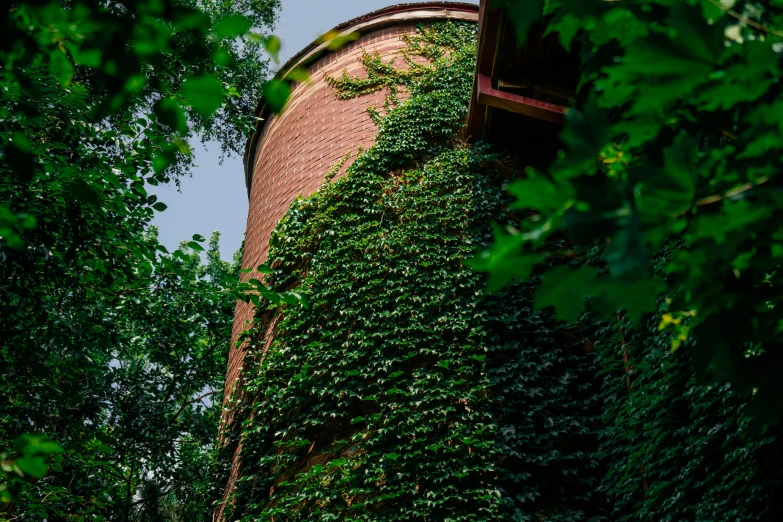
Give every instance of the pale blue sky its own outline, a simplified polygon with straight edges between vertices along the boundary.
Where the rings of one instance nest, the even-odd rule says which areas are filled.
[[[228,261],[240,246],[246,226],[248,203],[241,158],[237,157],[227,158],[219,165],[220,149],[218,144],[197,147],[195,153],[196,168],[192,171],[192,177],[181,179],[181,191],[177,192],[174,187],[159,187],[155,194],[169,207],[163,212],[157,213],[153,223],[159,227],[161,243],[171,250],[176,248],[181,240],[189,240],[195,234],[209,236],[214,229],[221,232],[221,256]],[[342,22],[389,5],[409,2],[390,0],[282,0],[282,11],[275,33],[282,38],[281,62],[285,61],[320,35]],[[466,0],[477,5],[479,0]]]

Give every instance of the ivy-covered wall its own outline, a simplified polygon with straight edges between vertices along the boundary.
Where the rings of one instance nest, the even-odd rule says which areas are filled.
[[[634,328],[624,317],[601,326],[596,335],[596,353],[602,385],[603,406],[599,456],[607,471],[599,485],[611,509],[607,520],[622,522],[639,522],[649,520],[706,521],[783,521],[783,463],[779,429],[762,432],[747,413],[747,407],[726,384],[695,375],[689,357],[690,343],[671,354],[672,335],[662,331],[661,326],[668,307],[666,301],[661,301],[659,310]],[[675,248],[670,246],[660,251],[652,267],[661,274],[665,266],[663,259],[670,257]]]
[[[277,292],[296,288],[307,295],[309,307],[282,306],[259,311],[244,369],[245,388],[222,452],[226,474],[240,442],[241,477],[231,492],[227,520],[379,520],[657,521],[778,520],[780,501],[772,495],[780,485],[778,441],[752,431],[740,405],[722,385],[696,385],[688,368],[685,349],[670,357],[651,317],[647,329],[631,330],[625,323],[564,326],[547,313],[532,313],[531,295],[536,277],[497,294],[487,294],[485,278],[465,267],[463,261],[491,241],[493,221],[511,220],[503,186],[518,173],[512,163],[492,154],[486,146],[469,146],[457,138],[466,113],[474,67],[476,25],[440,22],[409,36],[403,72],[368,53],[364,61],[368,79],[344,77],[332,81],[338,97],[358,96],[375,89],[392,87],[388,105],[373,113],[380,129],[374,146],[361,154],[345,175],[308,198],[297,200],[271,237],[269,263],[275,272],[266,280]],[[402,103],[394,94],[401,85],[411,95]],[[570,248],[564,241],[549,248]]]

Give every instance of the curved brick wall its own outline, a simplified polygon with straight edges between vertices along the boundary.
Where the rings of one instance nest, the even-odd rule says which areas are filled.
[[[243,263],[243,268],[257,267],[266,260],[270,234],[293,200],[299,195],[308,196],[320,186],[326,173],[350,151],[351,156],[337,175],[342,174],[355,157],[360,145],[367,147],[372,145],[377,128],[367,113],[367,107],[373,105],[383,106],[386,92],[382,91],[350,100],[337,100],[325,79],[330,76],[338,76],[345,70],[354,75],[361,73],[361,67],[358,62],[363,47],[369,52],[378,51],[387,58],[403,46],[400,35],[403,31],[415,31],[415,25],[385,29],[369,34],[309,67],[312,83],[309,87],[300,83],[294,90],[289,105],[281,115],[270,120],[262,132],[252,163],[252,178]],[[253,315],[252,305],[240,302],[237,307],[233,332],[234,339],[245,328],[245,324]],[[233,349],[230,356],[227,378],[228,385],[237,378],[242,361],[243,351]]]
[[[283,70],[298,64],[306,66],[312,81],[309,85],[300,84],[296,86],[284,112],[258,124],[255,136],[251,138],[245,158],[249,200],[249,209],[242,268],[254,268],[266,261],[270,234],[296,197],[310,195],[321,185],[327,172],[349,152],[350,156],[337,174],[338,178],[355,159],[360,148],[372,146],[377,130],[367,111],[368,106],[382,107],[387,94],[385,90],[350,100],[338,100],[325,79],[347,72],[351,75],[364,75],[360,61],[363,50],[372,53],[378,51],[386,62],[405,45],[401,38],[402,33],[414,33],[418,24],[441,19],[478,21],[478,6],[447,2],[416,4],[388,8],[337,26],[337,31],[358,32],[361,37],[338,51],[325,54],[314,44],[295,57]],[[239,302],[236,309],[224,396],[224,406],[232,399],[243,400],[235,391],[240,379],[245,350],[234,348],[234,342],[254,313],[252,305]],[[228,495],[241,472],[241,444],[234,449],[232,467],[224,495]],[[223,414],[221,440],[230,438],[225,430],[237,429],[229,407]],[[223,506],[215,512],[215,520],[222,520]],[[395,66],[404,67],[404,62],[398,57]],[[263,105],[259,113],[264,115]]]
[[[478,20],[477,6],[433,3],[400,7],[386,17],[385,27],[366,32],[356,41],[309,64],[307,68],[312,80],[312,85],[299,84],[294,90],[286,110],[279,116],[270,118],[261,131],[256,147],[246,159],[248,169],[249,209],[242,267],[253,268],[266,261],[270,233],[298,195],[309,196],[319,187],[330,168],[350,151],[350,157],[337,174],[338,178],[356,157],[360,146],[369,147],[373,142],[377,129],[367,113],[368,106],[383,106],[386,90],[349,100],[338,100],[325,79],[330,76],[340,76],[345,69],[350,75],[360,75],[364,72],[359,62],[363,49],[371,53],[377,51],[387,60],[404,45],[400,34],[414,32],[417,25],[423,21],[438,19]],[[245,352],[232,346],[227,372],[226,389],[231,390],[239,377]],[[236,339],[253,315],[253,305],[239,302],[236,311],[232,339]],[[357,19],[360,23],[348,30],[360,30],[371,22]]]

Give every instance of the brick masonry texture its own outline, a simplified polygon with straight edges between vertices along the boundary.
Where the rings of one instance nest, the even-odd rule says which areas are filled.
[[[340,77],[344,71],[353,76],[367,76],[360,62],[363,52],[378,53],[387,64],[395,56],[394,66],[401,68],[408,67],[397,53],[405,44],[401,35],[415,33],[417,25],[424,21],[416,15],[405,18],[405,9],[390,8],[387,14],[392,21],[382,29],[374,30],[367,28],[361,38],[337,51],[324,55],[307,66],[312,83],[296,85],[284,113],[268,120],[261,131],[255,150],[255,157],[245,159],[253,171],[249,191],[249,208],[242,268],[254,268],[267,261],[270,234],[298,196],[310,196],[324,181],[325,175],[349,152],[349,158],[335,175],[339,178],[356,158],[360,149],[368,149],[373,143],[378,129],[369,116],[368,107],[375,106],[383,113],[383,106],[388,93],[386,89],[353,99],[339,100],[327,82],[328,77]],[[246,350],[234,346],[239,334],[247,328],[254,315],[254,306],[239,302],[236,308],[223,404],[222,429],[232,426],[234,419],[230,402],[244,400],[239,390]],[[473,11],[472,6],[438,6],[432,3],[424,9],[436,8],[435,16],[423,15],[426,20],[449,18],[478,21],[478,10]],[[233,448],[230,471],[223,494],[224,501],[228,499],[242,471],[241,459],[242,443]],[[270,316],[266,318],[265,350],[276,328],[276,317]],[[212,520],[223,520],[224,504],[219,504]],[[229,433],[221,430],[220,439],[225,441]],[[406,99],[406,93],[401,90],[400,99]],[[422,6],[411,6],[411,12]],[[366,19],[352,21],[362,24]]]
[[[325,173],[350,151],[350,157],[335,177],[341,176],[356,157],[360,147],[368,148],[373,143],[377,130],[367,111],[368,106],[382,107],[387,93],[386,89],[362,97],[339,101],[326,81],[327,77],[339,77],[345,70],[351,75],[364,75],[360,62],[363,50],[372,53],[378,51],[387,62],[404,44],[401,33],[415,33],[415,25],[403,25],[375,31],[312,64],[308,68],[312,81],[310,85],[299,84],[294,89],[286,111],[269,121],[262,132],[253,162],[253,170],[242,268],[254,268],[266,261],[271,233],[294,199],[312,194],[323,182]],[[226,400],[232,395],[230,391],[239,379],[245,351],[233,346],[239,334],[246,328],[254,313],[252,305],[239,302],[236,309],[226,383]],[[405,67],[399,57],[396,66]]]

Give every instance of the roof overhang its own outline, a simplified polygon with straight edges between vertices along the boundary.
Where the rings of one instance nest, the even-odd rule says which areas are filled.
[[[533,24],[523,45],[519,45],[514,29],[502,7],[495,7],[485,0],[481,0],[479,18],[479,34],[476,73],[469,109],[466,134],[469,141],[487,141],[514,153],[533,151],[534,147],[523,147],[524,143],[547,146],[557,141],[557,135],[570,105],[580,98],[575,91],[578,78],[578,61],[561,46],[557,34],[546,34],[545,23]]]

